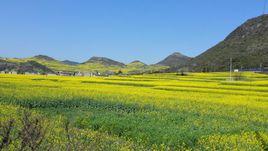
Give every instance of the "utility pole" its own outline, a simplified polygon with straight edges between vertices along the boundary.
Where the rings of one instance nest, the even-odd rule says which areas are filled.
[[[232,81],[232,58],[230,58],[230,81]]]
[[[267,1],[268,0],[264,0],[263,15],[264,15],[266,11]]]

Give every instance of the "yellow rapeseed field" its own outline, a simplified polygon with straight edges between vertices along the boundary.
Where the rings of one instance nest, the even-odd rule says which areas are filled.
[[[227,73],[191,73],[186,76],[181,76],[174,73],[169,74],[155,74],[126,76],[96,77],[69,77],[34,75],[16,75],[0,74],[0,151],[1,143],[5,138],[3,132],[7,131],[9,123],[14,126],[11,127],[10,142],[2,145],[2,150],[30,150],[34,149],[41,150],[253,150],[268,150],[268,75],[253,73],[244,73],[237,79],[230,80]],[[36,140],[40,139],[40,143],[22,136],[22,131],[25,126],[25,121],[37,125],[40,129],[42,136],[34,130],[31,134],[38,134]],[[22,143],[26,140],[36,145],[28,146]],[[35,123],[43,123],[39,125]]]

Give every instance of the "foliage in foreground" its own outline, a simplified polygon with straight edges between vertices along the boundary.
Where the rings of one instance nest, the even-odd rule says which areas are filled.
[[[100,133],[88,130],[81,130],[76,128],[72,126],[69,120],[61,116],[56,119],[58,120],[49,121],[43,117],[36,113],[26,110],[20,108],[19,110],[23,110],[22,112],[17,109],[12,108],[17,115],[13,114],[12,117],[6,118],[11,115],[4,117],[7,119],[1,119],[0,126],[0,150],[30,150],[34,151],[39,150],[56,150],[54,151],[63,150],[116,150],[136,148],[133,143],[119,139],[118,137],[113,137],[103,133]]]

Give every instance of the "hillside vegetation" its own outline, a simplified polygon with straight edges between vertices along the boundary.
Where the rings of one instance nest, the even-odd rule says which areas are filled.
[[[195,71],[228,71],[230,58],[232,58],[234,68],[241,69],[246,69],[264,67],[268,67],[268,15],[264,15],[248,20],[229,35],[228,35],[226,39],[215,46],[196,57],[193,61]]]

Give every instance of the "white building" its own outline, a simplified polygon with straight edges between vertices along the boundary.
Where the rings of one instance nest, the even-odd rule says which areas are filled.
[[[87,76],[92,77],[96,75],[95,73],[91,72],[87,72],[83,73],[83,76]]]
[[[11,71],[10,74],[17,74],[17,72],[15,71]]]
[[[83,76],[83,73],[79,71],[80,72],[75,73],[75,76]]]
[[[239,69],[234,69],[234,72],[239,72]]]

